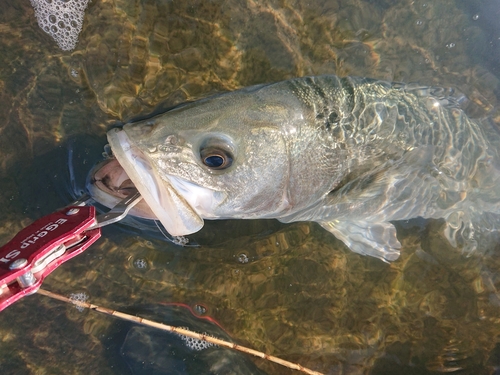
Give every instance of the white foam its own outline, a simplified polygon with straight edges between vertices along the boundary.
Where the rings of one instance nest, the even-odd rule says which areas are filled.
[[[51,36],[62,50],[69,51],[74,49],[78,41],[78,36],[81,31],[84,17],[84,13],[90,0],[30,0],[31,4],[34,9],[38,24],[42,29]]]
[[[69,297],[71,301],[86,303],[89,298],[88,294],[84,292],[81,292],[77,293],[71,293]],[[75,303],[75,307],[79,312],[83,312],[85,309],[86,308],[80,305],[76,304]]]
[[[189,337],[179,334],[180,338],[183,340],[185,345],[190,349],[196,351],[201,351],[215,346],[217,346],[212,343],[207,341],[195,338]]]

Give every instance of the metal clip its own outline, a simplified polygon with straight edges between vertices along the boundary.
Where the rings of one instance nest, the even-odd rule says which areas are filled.
[[[128,213],[131,209],[133,207],[143,199],[139,192],[135,189],[131,189],[131,191],[128,196],[121,201],[107,213],[103,214],[97,216],[95,224],[90,228],[99,228],[111,224],[115,223],[125,218]]]
[[[100,237],[100,229],[89,229],[96,222],[95,215],[95,206],[72,206],[53,213],[39,219],[20,232],[9,242],[0,249],[0,311],[26,295],[32,294],[38,290],[44,278],[63,263],[84,251]]]
[[[21,231],[9,242],[0,248],[0,312],[24,296],[36,292],[40,287],[45,277],[63,263],[84,251],[102,235],[100,227],[117,222],[125,217],[131,208],[141,200],[140,194],[135,189],[130,194],[107,213],[96,217],[95,206],[85,206],[85,200],[81,199],[70,206],[39,219]]]

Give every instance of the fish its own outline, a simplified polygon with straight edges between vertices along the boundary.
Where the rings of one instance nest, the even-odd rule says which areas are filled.
[[[220,94],[181,105],[158,115],[110,129],[106,136],[114,156],[93,172],[89,184],[90,194],[110,206],[125,196],[127,187],[136,187],[144,199],[135,209],[138,216],[159,220],[172,236],[183,236],[200,231],[206,219],[276,219],[284,223],[310,221],[318,223],[356,253],[372,256],[387,262],[396,260],[400,256],[401,245],[394,222],[416,218],[445,219],[444,235],[454,247],[460,246],[466,251],[473,251],[487,234],[496,233],[500,222],[500,134],[492,120],[468,118],[458,99],[442,89],[359,77],[343,77],[325,75],[296,78],[280,82],[258,85]]]

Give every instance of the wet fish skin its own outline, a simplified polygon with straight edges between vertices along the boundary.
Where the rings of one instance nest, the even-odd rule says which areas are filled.
[[[123,129],[135,147],[141,150],[159,175],[175,187],[199,216],[206,219],[239,218],[275,218],[283,222],[316,221],[355,251],[389,261],[398,258],[400,246],[395,227],[390,222],[418,217],[446,219],[445,235],[455,247],[460,240],[466,250],[473,250],[482,237],[498,228],[500,210],[499,135],[489,122],[469,119],[453,99],[441,95],[441,91],[428,87],[401,84],[354,77],[319,76],[301,78],[243,89],[194,102],[145,121],[125,125]],[[204,166],[200,154],[205,147],[223,148],[233,156],[231,166],[218,170]]]

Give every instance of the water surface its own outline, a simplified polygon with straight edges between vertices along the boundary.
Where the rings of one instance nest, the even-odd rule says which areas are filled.
[[[86,174],[101,157],[105,131],[114,123],[189,100],[253,84],[313,74],[353,75],[455,88],[470,99],[464,106],[470,117],[490,116],[499,122],[499,4],[494,1],[393,1],[389,0],[237,1],[93,0],[86,11],[82,33],[74,52],[61,51],[52,39],[39,28],[29,1],[4,0],[0,4],[0,204],[0,240],[3,244],[28,223],[70,202],[83,188]],[[403,255],[391,265],[352,253],[342,243],[313,223],[283,225],[273,221],[225,221],[208,223],[201,233],[189,237],[202,246],[182,248],[161,239],[154,226],[105,228],[102,239],[89,250],[57,270],[44,282],[44,288],[66,295],[81,293],[97,304],[225,338],[329,374],[433,374],[442,372],[493,374],[500,367],[500,249],[484,249],[467,258],[442,237],[442,222],[416,220],[397,224]],[[181,338],[89,312],[34,294],[0,313],[0,373],[7,374],[290,374],[295,372],[245,355],[213,347],[198,351],[190,349]]]

